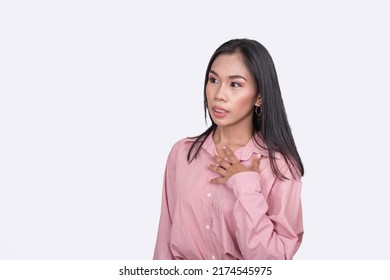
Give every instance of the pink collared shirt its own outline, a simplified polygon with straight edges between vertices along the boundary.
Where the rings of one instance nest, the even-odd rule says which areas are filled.
[[[238,173],[229,178],[225,185],[221,184],[213,184],[208,181],[220,175],[206,168],[210,164],[216,164],[212,157],[217,153],[215,145],[210,134],[205,141],[196,159],[189,164],[187,160],[187,155],[190,147],[194,140],[186,138],[179,141],[174,145],[168,157],[163,184],[161,214],[154,254],[154,259],[292,259],[301,244],[303,233],[302,211],[301,204],[301,181],[299,176],[293,177],[285,161],[278,155],[276,156],[279,169],[290,180],[282,180],[276,179],[272,172],[267,151],[257,147],[252,140],[235,152],[235,156],[247,167],[252,166],[252,157],[261,154],[259,172],[249,171]]]

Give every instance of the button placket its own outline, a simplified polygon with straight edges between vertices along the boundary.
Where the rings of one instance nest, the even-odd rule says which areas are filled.
[[[215,259],[215,256],[213,255],[215,248],[214,249],[213,239],[212,223],[212,219],[213,213],[212,215],[213,209],[213,194],[212,189],[213,191],[214,185],[210,183],[209,183],[207,188],[204,193],[205,204],[207,205],[207,210],[203,225],[205,234],[206,242],[209,252],[209,257],[214,256]]]

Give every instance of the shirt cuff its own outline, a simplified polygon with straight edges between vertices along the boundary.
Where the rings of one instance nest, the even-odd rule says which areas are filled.
[[[228,188],[232,189],[236,197],[238,197],[243,194],[248,194],[256,192],[259,193],[261,192],[260,180],[260,176],[258,172],[254,171],[247,171],[243,172],[240,172],[232,176],[227,180],[226,185]]]

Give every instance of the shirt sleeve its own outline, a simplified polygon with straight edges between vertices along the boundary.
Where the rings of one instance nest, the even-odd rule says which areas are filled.
[[[170,243],[171,229],[172,223],[169,204],[171,195],[170,194],[172,190],[170,189],[173,187],[175,176],[175,172],[176,156],[177,144],[172,149],[168,157],[167,161],[164,175],[162,195],[161,210],[158,232],[155,247],[153,259],[156,260],[170,260],[174,259],[170,249]]]
[[[237,199],[233,209],[233,214],[237,241],[244,259],[292,259],[299,247],[301,243],[303,235],[303,229],[301,199],[301,179],[294,179],[288,168],[284,175],[287,179],[282,181],[277,178],[267,199],[266,199],[261,191],[260,174],[254,171],[241,172],[232,176],[226,183],[227,187],[232,189]]]

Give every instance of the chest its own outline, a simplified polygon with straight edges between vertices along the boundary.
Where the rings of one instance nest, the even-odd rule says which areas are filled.
[[[198,158],[190,163],[184,160],[180,164],[176,166],[176,174],[175,183],[172,192],[175,206],[183,207],[197,211],[204,209],[214,209],[214,211],[222,212],[230,211],[237,200],[232,190],[223,184],[214,184],[209,182],[209,180],[220,176],[220,175],[208,169],[208,165],[212,164],[216,164],[211,155],[207,153],[202,153]],[[264,158],[260,161],[260,181],[262,192],[266,199],[268,198],[275,181],[271,171],[268,159]],[[240,162],[248,168],[252,166],[252,159],[249,158]]]
[[[209,164],[215,164],[215,163],[210,156],[203,156],[189,164],[184,164],[177,167],[177,174],[181,174],[176,177],[174,189],[174,197],[175,205],[181,208],[184,207],[193,211],[209,211],[213,209],[217,211],[230,211],[236,199],[235,198],[232,190],[228,189],[224,184],[214,184],[209,182],[209,180],[220,176],[207,168]]]

